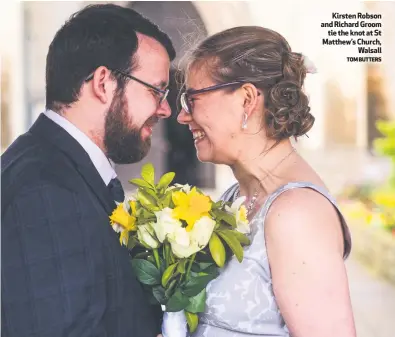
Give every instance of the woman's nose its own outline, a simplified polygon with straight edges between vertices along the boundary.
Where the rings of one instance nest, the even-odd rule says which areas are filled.
[[[177,117],[177,121],[181,124],[187,124],[191,122],[193,120],[191,114],[185,113],[187,112],[183,109],[181,109],[181,110]]]

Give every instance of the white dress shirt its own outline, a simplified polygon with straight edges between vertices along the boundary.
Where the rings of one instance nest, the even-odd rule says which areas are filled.
[[[48,110],[44,112],[45,117],[46,116],[61,127],[73,137],[83,148],[86,151],[95,167],[102,178],[105,184],[108,185],[111,180],[117,176],[112,164],[103,152],[91,139],[68,120],[52,110]]]

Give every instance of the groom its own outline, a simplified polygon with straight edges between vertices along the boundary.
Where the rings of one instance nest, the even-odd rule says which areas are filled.
[[[113,163],[125,164],[138,162],[145,157],[150,147],[152,130],[159,119],[169,117],[171,111],[166,100],[170,63],[176,57],[170,38],[152,23],[131,9],[106,4],[87,7],[74,15],[56,34],[49,48],[46,69],[46,108],[28,132],[17,139],[2,156],[2,225],[1,229],[2,263],[1,297],[2,307],[2,336],[13,337],[153,337],[160,333],[159,318],[150,305],[132,271],[127,250],[120,245],[117,235],[109,224],[109,216],[115,207],[114,200],[123,201],[123,191],[113,167]]]

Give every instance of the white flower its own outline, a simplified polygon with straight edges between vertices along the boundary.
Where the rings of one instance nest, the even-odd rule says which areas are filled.
[[[157,222],[153,224],[153,228],[159,241],[163,243],[166,237],[174,233],[177,229],[182,227],[182,223],[177,219],[173,218],[172,214],[173,210],[167,207],[162,210],[155,212],[157,218]]]
[[[236,219],[236,230],[237,230],[242,233],[246,234],[250,232],[249,222],[248,222],[246,209],[244,205],[243,204],[247,198],[244,196],[237,199],[232,203],[231,207],[227,206],[225,206],[225,210],[230,213],[234,215]]]
[[[207,245],[209,241],[215,226],[215,221],[208,217],[204,216],[197,221],[194,225],[193,229],[188,233],[185,228],[178,228],[173,234],[168,237],[173,252],[177,257],[182,258],[186,258],[199,251]]]
[[[184,192],[185,193],[189,193],[191,189],[191,186],[188,184],[183,185],[178,183],[175,183],[175,184],[166,188],[165,192],[167,192],[177,188],[181,188],[180,190]]]
[[[190,238],[189,234],[186,230],[185,228],[179,227],[181,228],[177,228],[173,233],[168,236],[169,242],[178,244],[179,245],[187,247],[190,245]]]
[[[174,233],[168,237],[169,242],[171,246],[173,253],[179,258],[186,258],[190,256],[200,250],[200,248],[196,241],[190,240],[190,233],[184,228],[178,228],[178,230]]]
[[[174,218],[172,214],[173,210],[167,207],[162,210],[155,213],[157,219],[156,223],[152,223],[152,227],[159,241],[163,243],[167,239],[171,246],[173,253],[180,258],[185,258],[197,252],[207,245],[215,226],[215,221],[207,216],[201,217],[194,225],[193,229],[189,232],[184,228],[182,227],[182,223],[178,220]]]
[[[189,184],[185,184],[181,189],[183,192],[188,194],[188,192],[189,194],[191,190],[191,186]]]
[[[159,247],[159,242],[155,239],[155,235],[154,230],[151,223],[147,223],[149,224],[139,225],[137,228],[137,232],[138,240],[142,243],[149,247],[154,249]]]
[[[188,184],[184,184],[184,185],[177,183],[173,185],[170,189],[179,188],[181,188],[181,191],[188,194],[191,190],[191,186]]]
[[[216,223],[214,220],[207,216],[203,216],[195,223],[193,228],[190,233],[191,240],[196,242],[199,246],[200,248],[204,248],[208,243],[210,239]]]
[[[167,187],[165,191],[166,194],[167,192],[172,190],[176,188],[176,186],[174,185]]]

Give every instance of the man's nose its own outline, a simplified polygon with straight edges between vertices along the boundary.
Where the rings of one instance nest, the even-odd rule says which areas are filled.
[[[159,117],[163,118],[167,118],[171,116],[171,109],[169,104],[167,100],[167,99],[163,101],[158,108],[157,113]]]

